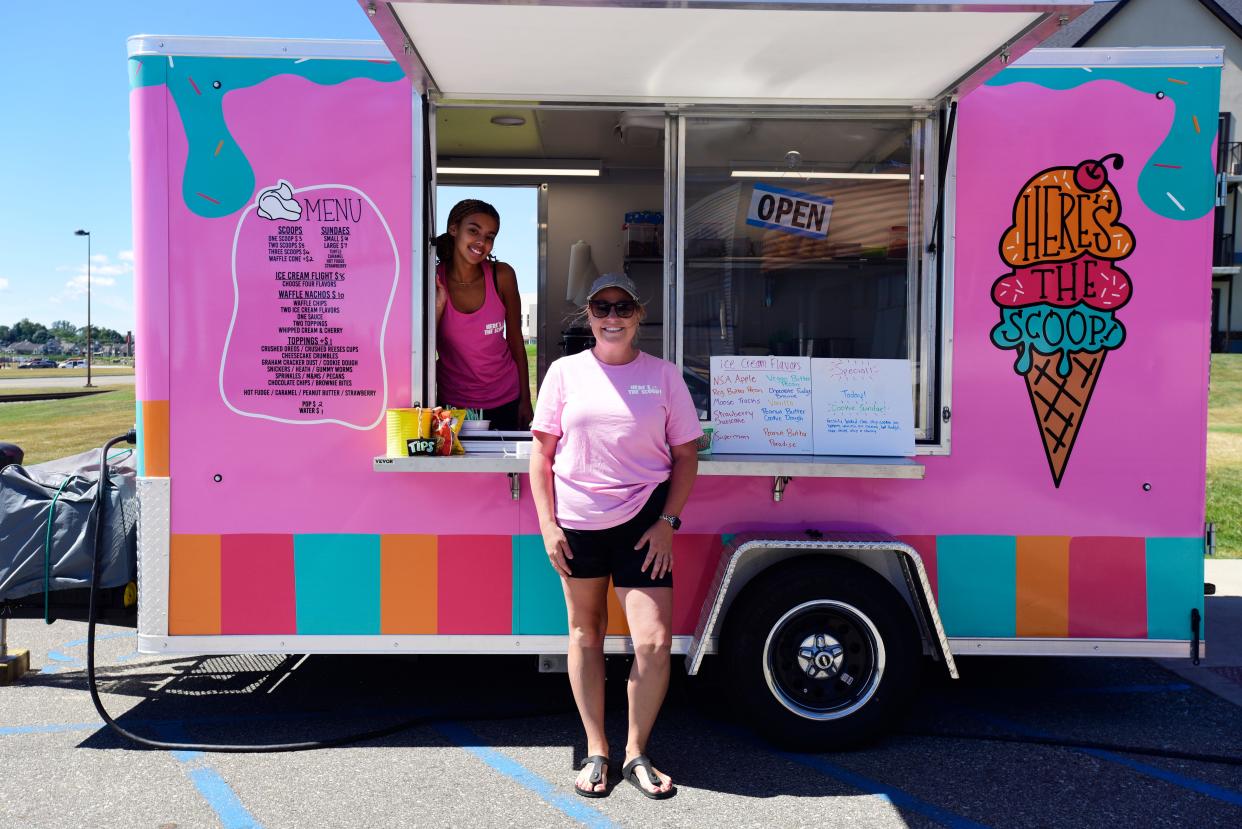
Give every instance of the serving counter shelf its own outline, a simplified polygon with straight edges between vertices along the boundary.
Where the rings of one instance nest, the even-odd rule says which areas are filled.
[[[792,456],[716,454],[699,458],[699,474],[709,476],[761,476],[773,478],[772,500],[781,502],[786,486],[794,477],[898,479],[923,479],[926,467],[914,459],[901,457],[868,457],[805,455]],[[515,456],[519,450],[517,442],[506,447],[512,454],[468,454],[449,457],[377,457],[373,459],[373,470],[377,472],[470,473],[504,473],[509,476],[511,493],[515,500],[520,496],[519,475],[529,472],[529,456]]]

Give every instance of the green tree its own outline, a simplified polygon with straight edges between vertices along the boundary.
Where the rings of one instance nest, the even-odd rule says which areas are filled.
[[[66,320],[58,320],[53,322],[49,329],[50,334],[65,343],[75,342],[78,337],[78,329],[74,324]]]
[[[47,328],[40,323],[35,323],[27,318],[24,318],[12,326],[11,331],[11,335],[14,341],[18,341],[27,340],[38,343],[46,341],[48,335]]]
[[[11,327],[7,325],[0,325],[0,343],[9,343],[13,341],[13,337],[11,335]]]

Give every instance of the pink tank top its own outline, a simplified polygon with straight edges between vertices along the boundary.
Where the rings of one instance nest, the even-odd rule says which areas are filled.
[[[493,408],[516,400],[518,396],[518,373],[505,336],[505,306],[495,288],[494,263],[484,262],[483,267],[485,298],[480,308],[472,313],[464,313],[457,310],[450,299],[446,304],[437,329],[437,358],[436,373],[439,404],[473,408]],[[445,268],[441,263],[436,270],[437,279],[445,279]]]

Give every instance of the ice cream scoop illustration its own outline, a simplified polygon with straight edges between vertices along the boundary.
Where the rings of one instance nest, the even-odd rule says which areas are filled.
[[[1073,167],[1054,167],[1039,172],[1024,185],[1014,202],[1013,223],[1001,237],[1000,254],[1012,270],[993,282],[992,299],[1000,309],[1001,320],[990,333],[996,347],[1016,350],[1015,372],[1024,377],[1055,486],[1059,487],[1107,354],[1124,343],[1127,332],[1115,313],[1130,301],[1133,287],[1128,274],[1115,264],[1132,253],[1135,245],[1131,230],[1119,221],[1122,207],[1116,191],[1108,179],[1108,165],[1119,171],[1125,160],[1118,153],[1088,160]]]
[[[280,180],[277,186],[261,190],[256,200],[258,215],[265,219],[276,221],[297,221],[302,215],[302,206],[293,196],[292,188],[289,182]]]

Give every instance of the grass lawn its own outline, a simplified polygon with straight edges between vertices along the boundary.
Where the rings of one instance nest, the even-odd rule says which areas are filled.
[[[70,399],[0,404],[0,441],[17,444],[25,451],[25,464],[33,464],[75,454],[91,448],[98,448],[109,439],[125,432],[135,424],[134,386],[117,386],[102,394]],[[37,389],[46,392],[52,389]]]
[[[1242,558],[1242,354],[1213,354],[1212,360],[1207,443],[1207,520],[1217,525],[1217,557]]]
[[[25,379],[54,377],[66,379],[84,379],[86,375],[86,368],[74,369],[27,369],[5,368],[0,371],[0,380],[20,381]],[[97,365],[92,367],[92,375],[131,375],[135,373],[134,368],[127,366]]]

